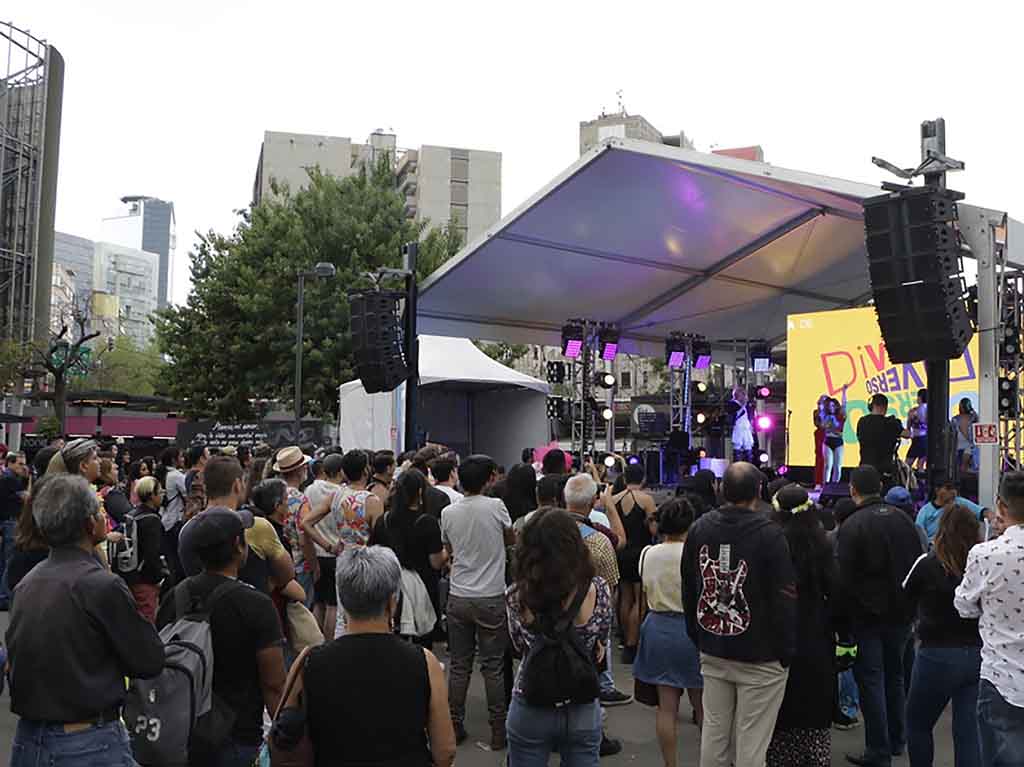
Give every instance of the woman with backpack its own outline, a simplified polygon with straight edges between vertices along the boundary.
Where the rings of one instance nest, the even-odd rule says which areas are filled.
[[[598,675],[598,666],[605,663],[605,642],[613,615],[609,590],[603,579],[595,576],[594,568],[576,522],[564,510],[547,508],[538,510],[523,529],[516,548],[516,581],[506,592],[510,634],[514,645],[522,654],[507,723],[510,767],[546,766],[551,752],[559,752],[563,767],[597,767],[602,736]]]
[[[125,523],[126,543],[135,549],[135,567],[122,570],[113,558],[111,563],[114,570],[123,577],[135,599],[139,614],[154,624],[159,601],[160,584],[168,574],[161,558],[161,542],[163,530],[160,519],[160,510],[163,498],[163,489],[155,477],[149,476],[141,479],[136,483],[135,491],[139,498],[139,505],[129,513]]]

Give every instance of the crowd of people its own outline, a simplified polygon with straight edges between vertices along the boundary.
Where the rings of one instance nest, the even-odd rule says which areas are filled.
[[[11,709],[19,718],[11,765],[159,764],[175,738],[187,744],[189,764],[244,767],[258,763],[326,765],[449,765],[471,733],[467,710],[470,680],[477,661],[484,685],[488,732],[472,734],[483,749],[506,752],[512,767],[542,765],[556,752],[564,765],[593,765],[622,749],[607,709],[636,701],[656,708],[652,722],[665,767],[677,765],[680,703],[688,702],[704,767],[817,767],[832,764],[831,728],[864,725],[864,750],[846,757],[852,764],[882,767],[906,751],[912,767],[932,765],[936,722],[951,702],[956,765],[1012,765],[1024,763],[1024,472],[1006,473],[991,511],[960,496],[952,482],[936,488],[921,510],[872,464],[852,471],[849,498],[825,510],[798,483],[768,478],[750,462],[733,462],[721,477],[699,471],[659,504],[645,485],[642,465],[620,460],[611,468],[552,449],[505,470],[487,455],[464,456],[434,444],[399,457],[388,451],[342,450],[170,448],[119,473],[117,457],[93,440],[79,439],[42,449],[27,466],[23,455],[8,453],[0,487],[3,574],[0,601],[11,611],[6,643]],[[182,668],[168,660],[190,642],[212,667],[203,701],[168,681]],[[842,419],[842,404],[825,402],[820,411],[826,438]],[[616,689],[613,664],[632,665],[633,691]]]

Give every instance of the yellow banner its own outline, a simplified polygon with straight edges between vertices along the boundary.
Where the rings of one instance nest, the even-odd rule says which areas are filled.
[[[923,363],[892,363],[888,358],[873,307],[789,315],[787,335],[787,408],[789,412],[789,463],[798,466],[814,466],[815,450],[813,415],[819,398],[823,393],[842,401],[843,386],[848,385],[846,411],[844,466],[855,467],[860,463],[856,434],[857,421],[867,412],[867,402],[874,393],[883,393],[889,398],[889,413],[898,417],[906,424],[907,412],[915,405],[918,390],[927,387]],[[975,336],[962,357],[950,363],[950,398],[947,416],[951,418],[960,399],[967,396],[978,409],[977,380],[977,340]],[[910,441],[905,441],[900,453],[905,454]]]

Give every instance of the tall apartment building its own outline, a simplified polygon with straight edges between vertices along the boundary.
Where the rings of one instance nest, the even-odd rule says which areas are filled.
[[[121,198],[126,210],[120,215],[103,219],[101,229],[101,239],[106,242],[156,254],[158,258],[157,288],[157,306],[162,309],[169,304],[172,288],[173,268],[176,245],[174,203],[153,197],[134,195]]]
[[[59,272],[64,280],[69,272],[74,288],[74,292],[83,307],[88,305],[89,298],[93,290],[95,244],[92,240],[61,232],[55,232],[53,266],[55,285]]]
[[[635,139],[690,149],[694,149],[693,142],[681,131],[677,134],[664,135],[640,115],[628,115],[624,111],[608,115],[604,114],[593,120],[581,121],[579,125],[579,142],[581,155],[604,139],[613,137]]]
[[[418,221],[428,221],[430,227],[439,227],[453,220],[466,241],[473,239],[499,220],[501,213],[501,154],[496,152],[425,145],[417,150],[405,150],[398,148],[395,134],[378,131],[372,134],[365,144],[355,144],[348,138],[274,132],[264,134],[254,181],[253,202],[257,204],[271,194],[272,183],[284,184],[294,191],[306,185],[309,170],[317,166],[324,173],[343,179],[387,156],[395,169],[399,191],[405,196],[407,216]]]
[[[158,289],[161,260],[158,254],[113,243],[98,242],[95,249],[94,278],[95,292],[108,294],[117,298],[120,331],[131,338],[140,350],[149,344],[154,334],[154,328],[149,318],[158,308]]]
[[[81,296],[78,292],[74,272],[60,265],[55,263],[52,271],[50,316],[49,329],[52,334],[59,335],[63,327],[71,321],[73,311],[77,308],[85,308],[88,304],[82,304],[83,300],[88,301],[88,296]]]

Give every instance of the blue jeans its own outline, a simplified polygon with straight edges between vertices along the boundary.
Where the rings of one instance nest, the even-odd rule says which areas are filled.
[[[11,598],[7,575],[7,567],[14,552],[16,520],[11,520],[0,521],[0,606],[9,606]]]
[[[612,670],[612,647],[610,634],[611,630],[609,626],[609,637],[605,643],[605,648],[606,668],[599,676],[599,683],[601,692],[611,692],[616,689]]]
[[[260,748],[259,744],[253,745],[241,744],[234,741],[231,741],[223,747],[217,758],[216,767],[250,767],[254,764],[259,753]]]
[[[302,564],[298,564],[295,569],[295,579],[303,589],[305,593],[305,606],[312,611],[315,598],[315,582],[313,578],[313,573],[305,570]]]
[[[983,679],[980,683],[978,693],[978,715],[982,757],[981,762],[984,767],[1024,767],[1024,708],[1012,705],[1005,700],[991,682]]]
[[[11,749],[10,767],[49,767],[56,764],[65,767],[138,767],[133,757],[127,732],[120,721],[94,726],[79,732],[65,733],[63,725],[20,719]]]
[[[838,674],[839,705],[841,713],[850,718],[856,718],[859,713],[859,694],[852,670],[846,670]]]
[[[865,755],[868,760],[881,765],[890,765],[892,755],[903,748],[905,741],[905,694],[903,682],[904,651],[909,638],[909,627],[905,625],[859,628],[855,633],[859,652],[853,670],[858,685],[865,733]]]
[[[911,767],[932,767],[934,752],[933,728],[951,699],[954,713],[952,727],[956,767],[978,767],[981,763],[977,714],[980,663],[980,647],[919,647],[916,655],[907,703],[907,744]]]
[[[529,706],[519,696],[514,696],[508,713],[507,724],[509,767],[546,767],[552,752],[559,753],[562,767],[598,767],[600,759],[599,753],[602,735],[600,706],[597,702],[567,706],[560,708],[545,708]]]

